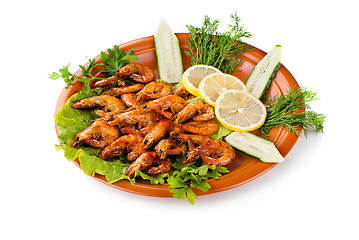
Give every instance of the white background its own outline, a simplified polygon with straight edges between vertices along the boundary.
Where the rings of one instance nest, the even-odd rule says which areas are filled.
[[[358,69],[359,40],[358,33],[359,18],[355,1],[158,1],[43,1],[8,1],[2,4],[0,17],[1,27],[1,119],[0,228],[0,239],[122,239],[126,238],[207,239],[223,238],[250,239],[358,239],[359,166],[358,159],[357,93],[359,88]],[[300,138],[284,162],[257,179],[240,187],[220,193],[199,197],[194,206],[183,200],[140,196],[111,188],[92,179],[63,157],[63,152],[56,152],[54,146],[57,142],[53,116],[57,99],[64,85],[62,81],[48,80],[48,74],[69,63],[72,72],[87,61],[86,57],[94,57],[111,46],[153,34],[160,19],[165,18],[175,32],[186,32],[185,24],[201,25],[204,15],[229,23],[229,17],[234,11],[238,13],[246,27],[254,36],[247,42],[267,52],[277,44],[282,45],[282,62],[294,76],[300,85],[317,92],[321,100],[312,103],[313,110],[326,114],[325,133],[320,135],[310,134],[308,138]]]

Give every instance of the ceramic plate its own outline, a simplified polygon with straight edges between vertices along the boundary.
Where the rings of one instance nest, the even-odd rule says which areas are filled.
[[[275,166],[277,164],[269,163],[264,163],[243,153],[236,151],[236,156],[232,163],[226,166],[230,172],[224,175],[217,180],[212,179],[207,182],[211,185],[210,191],[204,192],[197,189],[193,189],[197,196],[201,195],[210,194],[230,189],[246,183],[260,176]],[[122,180],[112,184],[108,183],[104,176],[96,174],[93,178],[114,188],[137,194],[159,197],[172,197],[172,193],[169,193],[168,184],[158,185],[152,185],[144,181],[137,181],[133,184],[126,180]],[[136,55],[139,59],[138,62],[151,68],[158,79],[158,73],[153,36],[147,37],[135,40],[119,45],[121,49],[127,52],[133,48]],[[296,143],[298,137],[291,133],[287,132],[285,128],[280,127],[271,130],[270,134],[270,138],[275,144],[282,156],[286,156]],[[264,57],[266,53],[257,48],[253,47],[253,50],[246,52],[243,57],[244,63],[232,74],[245,82],[255,65]],[[290,86],[298,86],[298,84],[289,71],[282,65],[273,81],[268,93],[271,96],[281,93],[286,93]],[[69,97],[83,87],[82,82],[77,82],[69,89],[64,88],[58,100],[55,113],[56,114]],[[181,47],[183,64],[184,70],[191,66],[190,61],[190,57],[184,53],[185,45],[189,37],[188,33],[178,33],[177,36]],[[96,61],[100,61],[100,55],[96,57]],[[80,69],[75,75],[81,75]],[[79,163],[76,159],[75,164],[80,167]],[[98,68],[93,71],[99,71]]]

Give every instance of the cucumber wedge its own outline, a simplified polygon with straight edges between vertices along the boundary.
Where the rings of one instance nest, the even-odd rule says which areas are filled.
[[[249,155],[259,159],[264,162],[277,163],[283,162],[284,159],[279,152],[275,146],[273,142],[270,141],[257,136],[257,135],[247,132],[233,132],[226,137],[225,136],[225,141],[235,148]]]
[[[248,92],[261,99],[265,96],[280,66],[281,52],[281,46],[277,45],[255,66],[250,75],[246,83],[246,87]]]
[[[183,70],[181,54],[178,40],[176,36],[172,31],[166,21],[162,19],[159,24],[156,32],[154,36],[154,41],[155,43],[157,60],[159,77],[164,80],[170,83],[176,83],[180,82],[182,76]]]

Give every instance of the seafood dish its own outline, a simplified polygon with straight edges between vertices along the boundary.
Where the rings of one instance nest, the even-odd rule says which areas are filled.
[[[94,120],[84,129],[77,133],[70,147],[90,146],[99,150],[98,157],[104,161],[119,156],[126,156],[130,164],[125,174],[130,177],[134,177],[137,170],[150,175],[156,175],[166,173],[171,170],[173,162],[173,156],[183,155],[183,165],[199,161],[209,165],[224,166],[232,162],[235,156],[235,151],[229,144],[221,140],[214,140],[210,136],[218,132],[218,125],[214,120],[215,116],[213,107],[202,101],[191,101],[195,97],[187,92],[183,86],[177,87],[163,81],[158,81],[150,68],[144,65],[135,62],[131,62],[126,65],[114,71],[114,76],[107,78],[96,80],[92,83],[92,89],[102,89],[101,95],[76,100],[71,103],[72,108],[87,111],[92,111],[99,117]]]

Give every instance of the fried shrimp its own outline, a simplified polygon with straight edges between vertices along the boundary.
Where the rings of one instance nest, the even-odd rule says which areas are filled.
[[[210,121],[190,121],[182,124],[178,126],[179,129],[185,132],[187,132],[202,135],[206,135],[210,136],[218,132],[219,129],[218,124],[213,121],[209,120]]]
[[[124,79],[128,78],[134,81],[142,83],[146,83],[150,82],[154,80],[154,74],[150,68],[148,67],[135,62],[131,62],[126,65],[125,66],[114,71],[115,72],[115,76],[119,79]]]
[[[106,79],[102,79],[98,80],[97,81],[93,83],[92,88],[100,88],[109,89],[118,86],[125,86],[125,81],[123,80],[119,80],[116,76],[112,76]]]
[[[168,139],[163,139],[156,145],[155,150],[157,153],[160,159],[164,159],[169,155],[181,155],[182,153],[187,151],[187,147],[185,144],[181,144],[175,140],[171,138],[166,138]]]
[[[156,175],[166,173],[170,171],[172,166],[172,161],[170,159],[166,158],[167,159],[156,159],[153,164],[158,166],[153,166],[149,169],[147,173],[150,175]]]
[[[104,119],[106,122],[107,120],[110,125],[118,125],[119,127],[123,127],[137,125],[141,128],[149,125],[156,122],[160,119],[158,114],[157,114],[153,112],[146,112],[145,110],[141,109],[136,109],[134,110],[133,110],[117,114]]]
[[[87,108],[102,107],[101,111],[97,110],[95,113],[102,117],[103,116],[107,113],[112,112],[110,113],[115,113],[120,112],[125,109],[126,109],[126,107],[121,100],[115,97],[106,95],[101,95],[99,96],[94,96],[89,98],[78,100],[77,100],[73,103],[71,107],[73,108],[80,109]]]
[[[143,108],[147,110],[152,110],[165,111],[169,110],[172,113],[177,113],[181,111],[187,104],[187,102],[182,98],[178,96],[173,95],[169,95],[158,99],[154,100],[150,102],[145,106]]]
[[[201,156],[202,161],[207,164],[211,165],[224,166],[230,163],[231,163],[235,156],[235,152],[233,148],[227,143],[223,141],[217,140],[215,140],[215,143],[211,148],[210,154],[204,152]]]
[[[189,134],[179,134],[178,136],[174,136],[175,139],[181,142],[186,142],[190,140],[191,141],[196,145],[202,145],[206,143],[210,143],[215,140],[213,140],[208,136],[203,135]]]
[[[169,132],[170,128],[170,121],[168,120],[160,120],[148,133],[145,137],[143,141],[143,144],[146,149],[150,148],[153,144],[157,142],[161,139]]]
[[[195,97],[195,96],[191,94],[187,91],[183,85],[181,86],[172,92],[171,95],[175,95],[181,97],[186,100],[189,100]]]
[[[181,110],[174,118],[174,123],[177,124],[184,122],[187,120],[191,119],[195,121],[205,121],[213,119],[215,115],[213,107],[201,101],[198,101],[190,103]]]
[[[144,171],[150,168],[155,162],[157,158],[157,154],[154,152],[146,152],[142,154],[130,165],[125,174],[130,177],[134,177],[135,175],[136,170],[143,171]]]
[[[137,101],[141,102],[147,100],[157,99],[168,95],[172,92],[172,88],[171,85],[165,82],[150,82],[139,92],[136,95],[136,97]]]
[[[86,144],[96,148],[104,148],[118,138],[119,134],[118,129],[113,126],[107,124],[106,122],[102,121],[95,121],[87,128],[81,131],[77,134],[75,139],[73,143],[70,145],[73,147],[77,147],[81,145]]]
[[[135,93],[124,93],[126,94],[122,94],[120,98],[121,98],[122,102],[128,107],[130,108],[136,106],[137,104],[136,100],[136,96]]]
[[[129,86],[121,87],[112,88],[108,90],[101,94],[103,95],[118,96],[127,93],[131,93],[140,91],[143,87],[144,89],[144,85],[140,83],[132,85]]]
[[[99,155],[99,158],[104,159],[108,159],[116,156],[120,156],[124,154],[124,153],[128,153],[128,157],[127,155],[129,161],[133,161],[139,157],[142,153],[146,152],[145,148],[142,145],[143,138],[141,135],[135,134],[128,134],[130,135],[125,135],[120,137],[102,150]]]
[[[183,161],[183,164],[186,164],[199,160],[202,154],[212,151],[211,146],[214,141],[210,137],[202,135],[190,134],[181,134],[175,137],[182,142],[187,143],[190,151],[188,152]],[[197,146],[199,147],[194,147]]]

